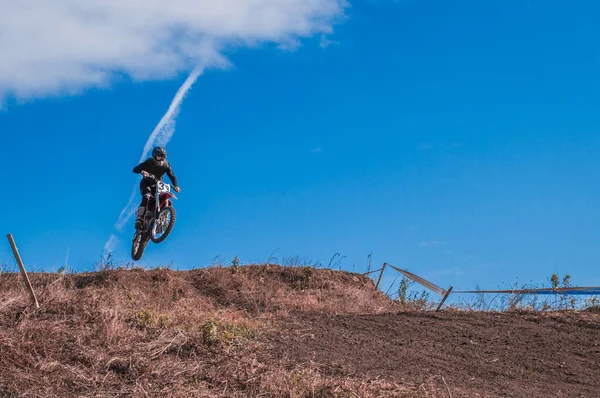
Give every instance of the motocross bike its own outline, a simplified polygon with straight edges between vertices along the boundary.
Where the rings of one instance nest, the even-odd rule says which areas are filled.
[[[157,244],[165,240],[170,233],[174,225],[176,218],[176,213],[171,201],[171,199],[178,199],[171,191],[171,186],[163,181],[159,180],[152,174],[148,174],[148,177],[156,181],[156,191],[153,197],[149,198],[146,205],[146,209],[142,220],[142,224],[141,228],[136,230],[133,238],[131,256],[134,261],[140,260],[147,245],[150,240]]]

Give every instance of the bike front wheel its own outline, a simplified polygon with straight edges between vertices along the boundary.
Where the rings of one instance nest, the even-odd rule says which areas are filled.
[[[170,233],[175,223],[176,217],[176,213],[174,207],[169,206],[162,209],[159,213],[157,218],[153,222],[151,231],[150,238],[154,243],[159,243],[165,240]]]

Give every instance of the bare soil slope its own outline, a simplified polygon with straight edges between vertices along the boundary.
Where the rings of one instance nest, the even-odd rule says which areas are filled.
[[[408,312],[385,297],[368,277],[341,271],[301,267],[267,265],[185,271],[157,270],[120,270],[70,275],[30,274],[42,308],[31,308],[19,275],[7,274],[0,276],[0,397],[336,397],[600,397],[600,314],[591,312],[545,313]]]
[[[366,380],[379,379],[426,387],[436,386],[440,396],[539,397],[600,397],[600,316],[587,314],[449,313],[407,313],[367,315],[339,315],[307,314],[283,321],[272,339],[270,355],[279,355],[298,365],[311,363],[324,373],[332,376],[358,378]],[[420,388],[423,395],[428,388]]]

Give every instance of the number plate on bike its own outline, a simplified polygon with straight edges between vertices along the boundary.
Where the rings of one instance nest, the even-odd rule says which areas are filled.
[[[170,192],[170,185],[166,183],[159,181],[157,185],[158,192],[161,193],[165,193]]]

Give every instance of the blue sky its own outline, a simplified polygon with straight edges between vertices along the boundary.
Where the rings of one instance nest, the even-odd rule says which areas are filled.
[[[278,40],[218,48],[232,65],[224,69],[210,64],[183,101],[172,140],[168,144],[169,158],[183,189],[176,204],[178,219],[171,236],[161,245],[150,245],[140,263],[148,267],[169,264],[178,269],[206,266],[218,255],[228,262],[236,255],[243,262],[264,262],[273,251],[278,259],[297,255],[327,264],[336,251],[343,254],[342,268],[365,272],[368,253],[372,253],[374,266],[386,262],[405,268],[440,285],[464,289],[505,287],[514,281],[544,283],[552,273],[571,273],[575,285],[600,285],[598,268],[600,151],[600,28],[597,23],[600,7],[597,2],[532,1],[380,1],[354,1],[331,21],[332,32],[298,34],[298,43],[282,45]],[[128,262],[133,219],[121,233],[114,226],[139,177],[131,173],[148,138],[191,69],[182,66],[176,73],[139,78],[115,66],[120,78],[94,85],[81,77],[72,90],[36,90],[24,83],[4,84],[4,105],[0,112],[0,131],[7,166],[2,233],[13,233],[29,269],[58,270],[69,250],[68,266],[75,271],[91,270],[112,233],[120,239],[114,253],[117,262]],[[0,263],[12,259],[7,241],[0,246]]]

